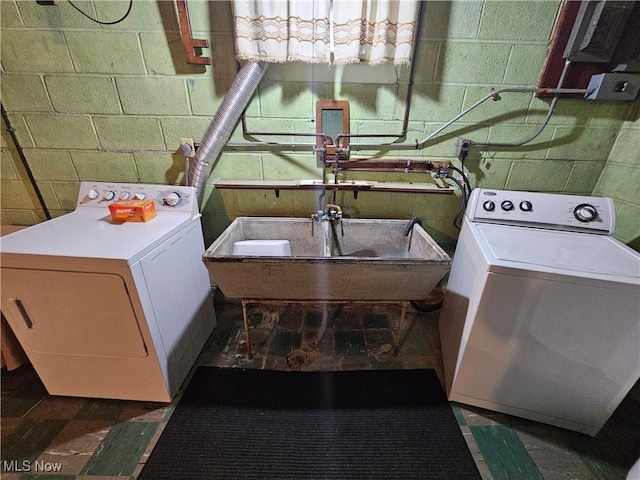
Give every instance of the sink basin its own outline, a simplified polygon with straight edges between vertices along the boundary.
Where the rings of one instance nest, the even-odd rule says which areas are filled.
[[[406,237],[402,234],[409,221],[382,219],[346,219],[335,225],[327,221],[318,224],[306,218],[256,217],[240,217],[235,219],[206,251],[202,257],[210,274],[224,295],[231,298],[254,299],[315,300],[359,300],[400,301],[424,299],[450,269],[451,259],[420,225],[414,225],[412,234]],[[248,240],[288,240],[291,251],[291,256],[249,255],[233,255],[234,243]]]

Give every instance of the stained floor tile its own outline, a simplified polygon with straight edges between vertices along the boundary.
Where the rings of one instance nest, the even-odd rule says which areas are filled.
[[[540,473],[545,480],[559,480],[588,478],[592,475],[588,466],[571,446],[572,441],[580,435],[558,429],[551,431],[546,427],[541,428],[533,423],[524,427],[518,427],[516,433],[522,442],[527,452],[536,465]]]
[[[19,477],[19,480],[75,480],[77,477],[73,475],[68,475],[46,474],[27,474]],[[43,470],[50,468],[51,469],[55,467],[42,466]],[[5,478],[3,475],[3,479]]]
[[[375,357],[383,355],[392,355],[394,350],[395,340],[391,330],[387,329],[379,329],[375,330],[366,330],[364,331],[367,353],[369,355]]]
[[[403,368],[402,360],[396,357],[387,355],[379,357],[369,357],[369,363],[372,369],[377,370],[398,370]]]
[[[295,330],[301,330],[303,326],[303,311],[297,308],[286,308],[283,312],[279,317],[277,322],[278,328],[282,329]]]
[[[57,419],[25,418],[14,430],[7,440],[2,445],[2,461],[21,461],[33,462],[45,449],[65,426],[68,421]]]
[[[373,313],[368,314],[363,314],[363,329],[387,329],[391,328],[391,324],[389,318],[387,314]]]
[[[320,328],[322,322],[323,314],[322,312],[313,310],[307,310],[304,316],[304,328],[316,329]]]
[[[77,475],[81,472],[104,439],[113,423],[106,421],[87,421],[73,420],[68,422],[55,438],[51,442],[42,454],[36,459],[43,464],[56,465],[60,467],[55,470],[61,474]]]
[[[330,324],[338,330],[359,330],[363,328],[362,321],[362,317],[360,314],[362,307],[358,306],[337,306],[330,316],[334,321]]]
[[[9,385],[2,395],[2,400],[0,404],[0,415],[3,417],[21,417],[30,411],[40,403],[47,395],[44,385],[41,383],[31,365],[27,364],[12,372],[4,373],[2,377],[3,385]]]
[[[302,337],[302,333],[295,331],[277,331],[272,334],[271,341],[269,348],[269,355],[284,357],[293,351],[301,347]]]
[[[37,418],[62,419],[66,419],[68,420],[74,418],[85,405],[86,399],[68,397],[52,396],[47,396],[28,412],[27,416]]]
[[[104,439],[97,448],[95,453],[87,463],[81,474],[86,475],[131,475],[136,467],[150,440],[158,426],[158,423],[136,422],[126,422],[113,425]]]
[[[126,405],[125,401],[102,399],[89,399],[73,418],[77,420],[116,420],[119,416]]]
[[[338,331],[334,332],[335,350],[336,356],[341,357],[350,356],[367,355],[365,338],[364,337],[364,332],[360,330],[348,330],[346,331]]]
[[[469,427],[492,476],[494,480],[524,479],[531,480],[544,480],[542,476],[524,446],[512,429],[501,426],[478,426]]]

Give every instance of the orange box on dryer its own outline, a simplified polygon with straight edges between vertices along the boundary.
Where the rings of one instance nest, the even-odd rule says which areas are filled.
[[[111,214],[112,220],[116,222],[134,221],[135,222],[145,222],[155,217],[157,214],[153,200],[132,200],[130,201],[117,201],[109,205],[109,209]]]

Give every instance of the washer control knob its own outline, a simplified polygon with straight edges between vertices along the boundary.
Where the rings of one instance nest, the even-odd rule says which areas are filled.
[[[99,195],[98,191],[94,189],[92,189],[88,192],[87,196],[92,200],[95,200]]]
[[[115,192],[111,191],[108,191],[104,193],[102,199],[106,201],[110,201],[114,199],[115,197]]]
[[[504,200],[506,201],[501,202],[501,206],[502,210],[506,211],[510,211],[514,209],[514,205],[512,201],[508,200]]]
[[[520,210],[524,212],[531,212],[533,208],[532,203],[529,201],[521,201],[519,205]]]
[[[163,203],[168,206],[176,206],[180,204],[181,200],[182,199],[180,194],[176,192],[171,192],[166,195],[165,195],[163,199]]]
[[[483,209],[488,212],[491,212],[495,210],[495,204],[493,201],[489,200],[483,203]]]
[[[138,192],[134,194],[134,199],[139,200],[144,200],[146,196],[145,194],[141,192]]]
[[[128,200],[130,195],[128,192],[123,192],[118,196],[119,200]]]
[[[575,218],[581,222],[588,222],[592,221],[596,219],[598,215],[597,209],[593,205],[584,203],[576,206],[573,213],[574,213]]]

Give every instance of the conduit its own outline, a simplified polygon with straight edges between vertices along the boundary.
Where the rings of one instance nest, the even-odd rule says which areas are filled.
[[[585,94],[590,93],[592,89],[553,88],[552,88],[502,88],[504,89],[494,90],[465,110],[440,127],[432,133],[423,139],[418,141],[383,145],[375,144],[350,144],[354,148],[367,148],[385,146],[393,147],[393,149],[410,148],[419,149],[424,147],[426,143],[435,137],[441,132],[487,100],[496,98],[502,93],[532,93],[555,94],[554,101],[560,94]],[[537,136],[547,123],[543,123],[542,127],[538,133],[533,137],[521,142],[510,144],[504,144],[504,146],[520,146],[530,141]],[[338,135],[336,141],[346,135]],[[552,107],[548,111],[553,112]],[[555,105],[555,101],[551,104]],[[549,122],[547,117],[546,122]]]
[[[527,144],[537,138],[547,125],[554,111],[558,96],[554,96],[551,102],[546,116],[543,122],[537,131],[531,136],[518,142],[476,142],[472,141],[472,144],[476,146],[498,147],[518,147]],[[557,85],[557,89],[561,89],[570,65],[572,61],[566,60],[560,77]],[[541,94],[546,92],[537,92]]]
[[[492,142],[490,146],[521,146],[531,141],[538,136],[547,124],[557,101],[558,95],[581,94],[591,93],[593,89],[563,88],[537,88],[525,87],[523,88],[505,88],[494,90],[440,127],[422,140],[416,140],[412,142],[392,143],[367,143],[350,144],[350,149],[364,149],[385,147],[392,150],[409,149],[422,149],[432,139],[473,110],[488,100],[497,98],[501,93],[522,93],[553,94],[554,96],[546,118],[539,131],[529,138],[519,142],[501,144]],[[295,149],[295,147],[313,147],[313,144],[292,144],[261,142],[237,142],[229,145],[236,147],[246,147],[251,146],[275,148],[279,146],[285,149]],[[333,140],[336,144],[340,142],[342,138],[363,137],[390,137],[394,134],[347,134],[341,133]],[[251,135],[279,135],[296,136],[301,134],[286,132],[278,133],[270,132],[246,132]],[[490,145],[487,144],[472,142],[476,145]],[[402,130],[406,133],[404,126]]]
[[[240,117],[250,100],[268,67],[267,63],[253,61],[246,64],[238,73],[202,140],[190,167],[189,174],[190,184],[196,188],[196,194],[199,207],[202,207],[205,187],[214,162],[229,139]]]
[[[34,176],[15,133],[15,130],[12,125],[5,110],[3,105],[0,104],[1,115],[4,120],[7,129],[17,150],[19,156],[26,171],[27,175],[36,195],[47,220],[52,218],[42,194],[38,186]]]

